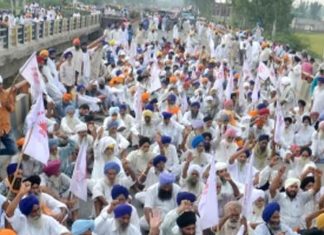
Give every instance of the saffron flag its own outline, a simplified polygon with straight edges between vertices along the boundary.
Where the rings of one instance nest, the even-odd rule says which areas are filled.
[[[86,141],[82,141],[77,158],[70,184],[70,191],[76,196],[84,201],[87,201],[87,179],[86,177],[87,173],[86,169],[87,167],[87,146],[88,148]]]
[[[49,157],[49,147],[48,142],[47,125],[47,121],[45,116],[45,112],[42,93],[39,95],[32,107],[26,118],[27,126],[28,130],[26,135],[27,139],[23,148],[23,153],[43,163],[43,164],[47,164]]]
[[[24,79],[30,84],[31,90],[31,94],[34,100],[36,100],[39,95],[40,94],[44,92],[45,92],[45,84],[41,77],[40,70],[39,72],[38,64],[36,56],[36,53],[33,53],[25,63],[20,69],[19,72]]]
[[[211,165],[207,182],[201,196],[201,198],[199,202],[198,209],[201,221],[201,227],[203,230],[209,228],[210,228],[218,224],[219,224],[218,205],[217,193],[216,188],[216,183],[217,185],[216,178],[215,159],[214,155],[212,158]]]

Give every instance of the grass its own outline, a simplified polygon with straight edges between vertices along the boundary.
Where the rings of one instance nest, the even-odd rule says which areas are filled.
[[[299,32],[294,34],[305,43],[309,49],[312,54],[319,58],[323,58],[324,54],[324,33],[319,33],[303,32]]]

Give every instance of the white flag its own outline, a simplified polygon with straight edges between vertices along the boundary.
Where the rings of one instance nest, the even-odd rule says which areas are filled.
[[[150,84],[149,92],[151,93],[155,91],[160,89],[162,86],[159,76],[160,72],[159,68],[157,64],[158,63],[154,63],[151,69],[151,73]]]
[[[273,65],[271,65],[270,70],[270,77],[269,75],[270,81],[275,88],[278,88],[278,82],[275,72]]]
[[[284,128],[284,119],[282,110],[279,104],[277,104],[277,107],[275,111],[276,116],[275,127],[274,139],[275,143],[280,143],[281,139],[281,132]]]
[[[233,91],[234,87],[233,75],[232,70],[228,73],[230,73],[227,83],[225,93],[226,99],[229,100],[231,99],[231,95]]]
[[[215,46],[213,38],[212,38],[210,35],[209,40],[210,54],[212,58],[215,56]]]
[[[24,79],[30,84],[32,97],[33,97],[35,101],[41,92],[42,94],[45,90],[45,85],[43,80],[42,79],[40,72],[38,68],[38,64],[36,56],[36,53],[33,53],[25,63],[20,69],[19,72]]]
[[[252,97],[252,101],[254,104],[258,102],[259,98],[260,84],[260,80],[259,76],[256,76],[255,81],[254,87],[253,89],[251,99]]]
[[[87,166],[87,146],[88,148],[86,141],[82,141],[77,158],[73,173],[70,184],[70,191],[76,196],[81,199],[85,201],[87,201],[87,170],[86,172]]]
[[[211,165],[208,178],[204,189],[202,193],[201,198],[199,202],[198,209],[201,221],[201,226],[202,230],[210,228],[218,224],[219,224],[218,205],[217,193],[216,188],[217,183],[216,178],[216,173],[214,155],[212,158]]]
[[[249,164],[247,168],[247,172],[246,176],[244,193],[243,202],[243,208],[242,213],[247,219],[251,211],[253,202],[252,201],[253,182],[253,176],[254,171],[253,170],[254,158],[255,158],[253,153],[250,159]]]
[[[47,127],[47,123],[45,115],[45,111],[43,101],[43,97],[41,93],[37,99],[35,104],[33,104],[29,113],[26,118],[27,126],[28,126],[28,130],[26,135],[27,139],[23,148],[23,153],[30,156],[46,165],[49,158],[49,149],[48,140]]]
[[[266,80],[269,76],[270,78],[270,69],[262,62],[260,62],[258,68],[257,73],[258,71],[258,77],[259,77],[264,80]]]
[[[138,85],[136,91],[134,95],[134,101],[133,105],[135,114],[135,117],[138,122],[141,122],[142,112],[142,107],[141,96],[143,92],[143,88],[142,87]]]
[[[244,106],[245,102],[246,102],[244,94],[244,79],[242,75],[239,80],[239,104],[240,106]]]
[[[244,225],[241,225],[241,226],[237,234],[238,235],[244,235],[245,228]]]

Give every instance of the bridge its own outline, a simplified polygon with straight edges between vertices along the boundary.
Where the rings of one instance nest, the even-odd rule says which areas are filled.
[[[60,20],[46,21],[36,23],[20,25],[10,28],[0,28],[0,69],[2,77],[6,79],[17,74],[18,69],[22,66],[28,57],[35,51],[37,51],[43,48],[54,47],[57,49],[58,53],[62,52],[70,45],[73,38],[78,37],[91,41],[99,37],[101,29],[101,17],[100,13],[95,15],[89,15],[85,16],[59,19]]]

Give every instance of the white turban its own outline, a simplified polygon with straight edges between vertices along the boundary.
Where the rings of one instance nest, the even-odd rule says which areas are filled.
[[[117,144],[115,140],[111,137],[106,136],[101,139],[99,143],[100,151],[101,154],[104,154],[105,151],[108,147],[113,146],[114,148],[114,152],[118,151],[117,150]]]
[[[4,83],[3,82],[3,79],[1,75],[0,76],[0,84]]]
[[[190,164],[189,168],[188,169],[188,175],[189,175],[193,174],[191,173],[195,171],[196,173],[197,171],[200,177],[202,173],[202,169],[199,165],[195,164]]]
[[[297,186],[300,187],[300,183],[301,183],[299,179],[298,178],[294,178],[293,177],[286,179],[284,186],[285,190],[286,189],[291,186],[295,184],[299,185]]]
[[[77,133],[80,132],[87,131],[88,129],[86,124],[85,123],[81,123],[77,125],[76,124],[75,130]]]
[[[264,200],[265,196],[265,192],[262,190],[257,189],[253,189],[251,197],[253,203],[259,199],[259,198],[263,198]]]
[[[303,173],[307,170],[309,169],[307,168],[312,168],[316,169],[317,168],[314,162],[311,162],[307,163],[304,167],[302,171]]]
[[[216,172],[217,171],[223,170],[227,169],[228,166],[227,163],[223,162],[217,162],[215,165]]]
[[[119,107],[115,106],[116,107],[110,107],[109,110],[109,115],[112,116],[114,114],[118,114],[119,112]]]

